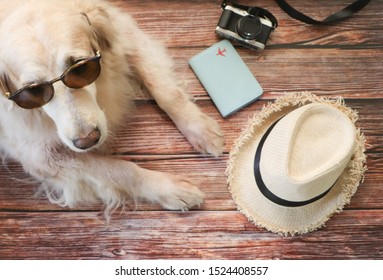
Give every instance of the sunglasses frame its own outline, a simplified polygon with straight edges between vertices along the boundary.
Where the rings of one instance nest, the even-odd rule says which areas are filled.
[[[5,80],[6,86],[4,86],[2,79],[0,79],[0,83],[3,89],[4,93],[7,97],[8,99],[12,100],[24,90],[33,88],[40,85],[51,85],[53,88],[53,84],[59,81],[62,81],[64,85],[70,88],[78,89],[87,86],[87,85],[80,87],[70,87],[65,83],[64,79],[67,74],[74,69],[91,61],[98,60],[99,62],[101,58],[101,54],[99,50],[95,51],[95,56],[90,57],[82,59],[79,61],[75,63],[64,71],[62,75],[49,81],[37,82],[28,84],[24,86],[16,91],[12,93],[10,92],[9,87],[6,81]],[[44,106],[46,104],[53,98],[54,94],[54,88],[53,90],[52,97],[44,104],[40,106]],[[96,80],[99,77],[97,76]]]

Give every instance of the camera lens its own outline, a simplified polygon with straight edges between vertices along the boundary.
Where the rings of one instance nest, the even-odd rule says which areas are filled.
[[[239,20],[238,20],[236,28],[237,32],[241,37],[245,39],[252,40],[254,39],[260,34],[261,30],[261,26],[262,26],[259,18],[249,15],[244,17],[243,17]]]

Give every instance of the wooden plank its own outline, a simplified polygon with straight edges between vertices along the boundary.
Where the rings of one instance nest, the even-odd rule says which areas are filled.
[[[235,210],[236,206],[228,190],[225,174],[227,155],[217,159],[211,157],[193,156],[169,155],[170,156],[138,155],[139,156],[125,156],[124,159],[137,162],[142,167],[159,171],[172,173],[187,178],[195,183],[205,194],[205,201],[197,211],[218,211]],[[102,204],[82,204],[72,209],[59,207],[52,204],[46,199],[42,197],[36,196],[37,184],[33,184],[20,182],[14,183],[12,177],[26,177],[18,164],[11,164],[12,173],[8,173],[0,168],[0,179],[2,183],[0,187],[0,210],[31,211],[48,211],[52,210],[57,211],[90,210],[102,212]],[[360,186],[358,191],[347,208],[350,209],[383,209],[383,166],[382,153],[378,156],[368,154],[368,170],[365,175],[365,180]],[[161,210],[161,207],[153,205],[143,201],[137,205],[138,209],[143,210]],[[135,206],[131,200],[126,207],[127,211],[133,210]]]
[[[154,170],[176,174],[194,181],[206,195],[205,202],[198,210],[237,209],[227,188],[225,172],[227,156],[217,159],[210,157],[206,158],[202,156],[162,156],[164,157],[140,155],[141,156],[125,156],[124,159],[136,162],[142,167]],[[21,166],[16,163],[9,163],[10,172],[1,168],[0,171],[0,180],[2,183],[0,186],[0,210],[46,211],[51,210],[59,211],[82,210],[93,210],[102,212],[102,204],[93,204],[89,205],[85,204],[78,205],[74,209],[62,208],[51,203],[42,196],[36,196],[37,184],[20,181],[14,184],[14,178],[26,177],[22,170]],[[163,208],[143,201],[136,206],[141,210],[159,210]],[[126,208],[127,211],[135,209],[133,201],[130,201]]]
[[[166,43],[170,47],[179,47],[208,46],[216,42],[215,28],[221,14],[220,1],[155,1],[147,0],[143,1],[135,0],[129,1],[113,0],[113,2],[134,16],[143,30]],[[279,8],[275,1],[260,0],[256,2],[252,0],[242,0],[241,4],[252,6],[257,6],[269,9],[279,21],[279,26],[271,36],[268,46],[272,48],[306,46],[349,46],[353,48],[368,45],[372,46],[381,45],[383,41],[383,35],[379,30],[383,30],[382,13],[382,1],[373,1],[361,11],[348,20],[330,27],[314,27],[300,22],[291,18]],[[314,1],[316,2],[298,1],[291,3],[297,9],[319,19],[323,19],[327,15],[343,8],[351,2],[346,0],[333,2],[330,7],[327,0]]]
[[[15,259],[324,259],[376,259],[383,258],[382,238],[383,238],[382,210],[371,210],[369,211],[347,211],[334,215],[325,228],[309,234],[295,237],[282,237],[277,234],[271,233],[250,223],[242,214],[236,211],[216,212],[136,212],[114,216],[108,227],[97,213],[55,213],[52,220],[52,213],[0,213],[0,258]]]
[[[157,153],[172,154],[176,153],[185,154],[191,154],[195,152],[186,140],[180,133],[165,113],[158,109],[158,107],[149,103],[141,103],[137,105],[137,111],[116,134],[116,147],[120,154],[159,154]],[[380,136],[383,134],[383,99],[376,100],[346,100],[346,105],[356,110],[359,114],[358,126],[365,135],[367,139],[369,150],[376,152],[383,152]],[[225,152],[228,153],[241,132],[246,127],[249,118],[261,110],[266,105],[274,100],[261,100],[256,102],[227,119],[222,119],[213,105],[211,101],[197,101],[197,103],[202,110],[219,122],[225,136]]]
[[[383,67],[383,49],[362,49],[358,50],[330,49],[265,49],[261,54],[242,48],[236,48],[246,64],[264,89],[263,99],[269,99],[274,98],[286,92],[303,91],[310,91],[314,94],[332,96],[342,96],[346,98],[379,98],[383,95],[379,89],[383,88],[383,82],[381,78],[381,74]],[[195,49],[176,49],[171,51],[171,55],[175,58],[178,75],[189,84],[189,91],[196,99],[208,98],[205,91],[192,71],[187,64],[189,59],[205,48],[197,48]]]

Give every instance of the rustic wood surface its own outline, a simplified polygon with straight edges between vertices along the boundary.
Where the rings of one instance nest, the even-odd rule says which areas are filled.
[[[253,1],[241,0],[242,4],[256,4],[272,11],[279,20],[280,26],[273,34],[264,52],[254,52],[238,46],[238,51],[265,90],[261,99],[226,120],[222,119],[201,85],[187,64],[188,59],[219,40],[213,32],[220,15],[220,1],[191,0],[187,1],[112,0],[116,4],[136,18],[141,28],[166,44],[176,63],[177,71],[189,84],[190,93],[198,105],[221,124],[226,140],[224,156],[217,158],[200,155],[195,152],[153,100],[143,98],[136,101],[136,114],[128,119],[116,135],[114,156],[133,161],[146,168],[178,174],[193,180],[205,192],[206,198],[201,208],[186,212],[163,211],[160,207],[141,202],[135,210],[132,204],[121,213],[114,213],[108,226],[103,218],[102,205],[81,205],[75,209],[60,208],[35,195],[38,186],[17,163],[9,162],[0,168],[0,259],[383,259],[383,93],[383,1],[376,0],[350,19],[328,27],[309,26],[290,18],[272,1],[261,0]],[[358,191],[344,211],[333,216],[325,227],[307,235],[284,238],[251,224],[236,208],[227,187],[225,173],[226,163],[231,147],[250,117],[284,92],[309,91],[321,96],[345,98],[346,104],[359,112],[358,125],[367,138],[368,171]],[[327,0],[313,1],[289,0],[294,7],[320,19],[352,2],[347,0],[331,1],[331,8]]]

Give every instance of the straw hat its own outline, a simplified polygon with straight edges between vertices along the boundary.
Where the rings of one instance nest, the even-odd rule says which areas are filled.
[[[240,210],[254,223],[271,231],[285,235],[291,235],[307,233],[320,228],[336,212],[340,212],[356,191],[366,169],[365,164],[366,160],[363,136],[355,126],[357,113],[344,105],[343,99],[332,100],[321,98],[309,93],[294,93],[283,96],[267,106],[250,121],[248,126],[236,142],[231,152],[226,172],[231,193]]]

